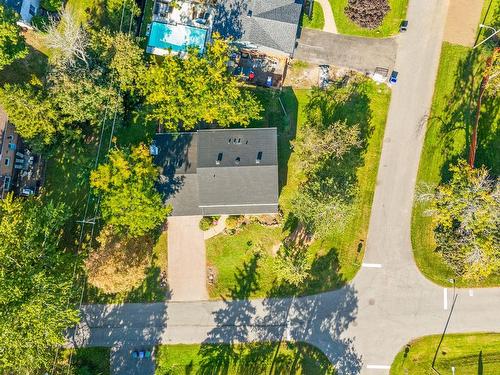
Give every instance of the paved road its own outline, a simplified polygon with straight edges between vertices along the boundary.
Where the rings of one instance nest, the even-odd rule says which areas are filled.
[[[396,67],[400,72],[400,80],[394,90],[390,108],[368,237],[365,264],[380,264],[380,268],[363,267],[351,284],[339,290],[308,297],[228,302],[175,302],[152,304],[103,305],[85,306],[82,311],[83,320],[73,345],[103,346],[214,342],[241,342],[259,340],[277,340],[282,337],[309,342],[320,348],[338,368],[340,374],[384,374],[398,350],[411,339],[423,335],[442,332],[450,311],[453,292],[434,285],[419,273],[413,261],[410,239],[410,224],[413,194],[426,117],[431,101],[443,32],[447,0],[411,0],[409,11],[411,29],[401,37]],[[457,290],[457,301],[447,332],[500,331],[500,288],[474,290],[471,297],[468,290]]]
[[[397,48],[397,38],[392,38],[376,39],[342,35],[311,29],[302,29],[297,48],[294,54],[295,59],[303,60],[315,64],[327,64],[362,71],[374,71],[376,67],[381,67],[392,69],[395,63]]]

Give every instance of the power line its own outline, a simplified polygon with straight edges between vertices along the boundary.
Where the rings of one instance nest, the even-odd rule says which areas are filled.
[[[90,244],[93,241],[97,216],[101,199],[100,195],[95,205],[94,216],[90,220],[87,218],[91,200],[92,200],[92,192],[89,187],[84,213],[82,220],[77,220],[76,222],[81,224],[81,228],[77,250],[77,254],[81,251],[85,233],[85,227],[88,223],[91,226]],[[106,122],[108,118],[109,101],[105,109],[100,132],[99,142],[94,163],[94,169],[96,169],[99,163],[106,125]],[[118,106],[115,106],[109,141],[106,155],[108,154],[111,147],[114,134],[118,111]],[[81,290],[78,305],[78,309],[80,310],[83,304],[83,299],[86,286],[86,277],[83,277]],[[122,7],[122,12],[120,24],[119,33],[122,33],[123,22],[125,10],[125,6],[128,0],[123,0]],[[60,348],[58,347],[56,351],[51,373],[53,375],[56,369]],[[71,351],[68,358],[67,367],[67,373],[68,375],[71,368],[73,353],[73,351]],[[73,280],[77,276],[76,271],[77,269],[78,259],[76,259],[74,264],[72,278]],[[133,21],[133,12],[131,11],[129,23],[128,35],[130,35]],[[73,341],[74,341],[78,328],[78,326],[76,326],[73,335]],[[121,98],[121,89],[118,89],[117,99]],[[114,77],[111,81],[110,85],[114,85]],[[74,283],[78,283],[76,279]],[[68,307],[70,302],[68,301]]]

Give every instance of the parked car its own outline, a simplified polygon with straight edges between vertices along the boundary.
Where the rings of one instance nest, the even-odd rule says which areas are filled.
[[[398,72],[396,71],[392,71],[391,75],[389,79],[389,83],[393,85],[397,83],[398,76]]]
[[[403,20],[401,23],[400,28],[400,32],[404,32],[407,31],[408,27],[408,20]]]
[[[27,187],[23,187],[25,188],[22,188],[21,193],[22,196],[30,196],[35,194],[35,191],[32,189]]]

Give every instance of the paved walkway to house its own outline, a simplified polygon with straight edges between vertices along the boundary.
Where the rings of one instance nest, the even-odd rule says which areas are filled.
[[[323,31],[325,32],[337,34],[337,30],[335,22],[333,13],[329,0],[315,0],[322,8],[324,17],[325,25],[324,23]]]
[[[367,71],[373,72],[377,67],[392,69],[395,63],[397,50],[398,46],[396,38],[367,38],[334,34],[325,31],[302,28],[297,48],[294,55],[295,59],[306,61],[313,64],[325,64],[348,68],[364,72]]]
[[[221,233],[225,230],[225,222],[229,215],[221,215],[221,216],[218,221],[217,225],[204,232],[204,239],[206,240],[211,238]]]
[[[199,222],[202,216],[178,216],[178,217],[168,217],[168,281],[171,292],[171,301],[191,301],[208,300],[208,295],[206,285],[207,276],[206,271],[206,255],[204,237],[204,232],[199,229]]]
[[[477,30],[484,2],[488,2],[491,0],[450,0],[449,9],[445,28],[444,41],[465,46],[472,47],[474,44],[476,37]],[[493,8],[490,12],[494,11]]]

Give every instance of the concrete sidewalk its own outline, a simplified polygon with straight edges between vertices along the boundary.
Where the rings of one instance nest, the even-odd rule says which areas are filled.
[[[172,292],[171,296],[171,300],[176,301],[191,301],[208,300],[208,295],[206,285],[207,274],[206,273],[206,257],[204,237],[204,233],[199,228],[199,222],[202,216],[184,216],[180,217],[168,217],[168,278],[169,286]]]
[[[324,32],[332,33],[337,34],[337,30],[336,26],[332,9],[330,5],[329,0],[316,0],[317,3],[322,7],[325,23],[323,29]]]

